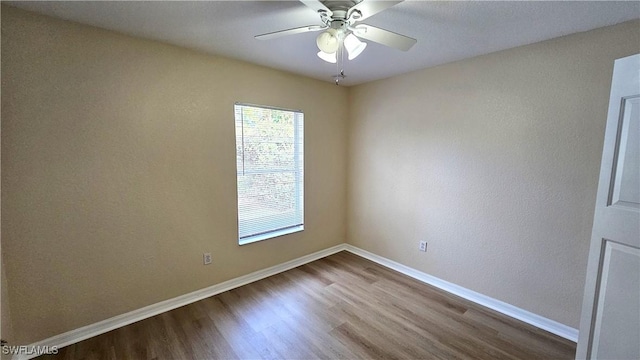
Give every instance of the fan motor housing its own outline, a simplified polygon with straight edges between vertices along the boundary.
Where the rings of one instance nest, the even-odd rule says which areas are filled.
[[[339,30],[346,30],[348,26],[349,25],[347,21],[341,20],[333,20],[332,22],[331,20],[330,26],[332,29]]]

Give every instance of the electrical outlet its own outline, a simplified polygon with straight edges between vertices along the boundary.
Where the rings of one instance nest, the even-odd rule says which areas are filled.
[[[419,250],[423,252],[426,252],[427,250],[427,242],[425,241],[420,241],[419,246]]]
[[[203,256],[203,261],[204,265],[208,265],[212,263],[212,258],[211,253],[204,253]]]

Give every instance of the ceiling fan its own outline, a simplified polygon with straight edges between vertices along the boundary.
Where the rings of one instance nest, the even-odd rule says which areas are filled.
[[[319,49],[318,56],[325,61],[332,63],[341,63],[344,53],[342,49],[346,50],[349,60],[356,58],[366,48],[367,44],[362,42],[359,38],[371,41],[407,52],[418,40],[359,22],[403,1],[383,1],[361,0],[341,1],[299,0],[305,5],[319,14],[322,25],[311,25],[268,33],[255,36],[258,40],[267,40],[283,36],[315,31],[322,31],[316,39],[316,43]],[[336,84],[340,78],[345,78],[344,73],[340,69],[340,74],[336,76]]]

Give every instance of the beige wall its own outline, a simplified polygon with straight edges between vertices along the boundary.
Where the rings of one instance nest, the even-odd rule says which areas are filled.
[[[8,343],[11,343],[13,338],[12,333],[12,325],[9,306],[8,289],[4,266],[4,256],[1,243],[2,236],[1,227],[0,228],[0,338]],[[0,355],[0,359],[9,359],[11,356],[2,352]],[[1,166],[0,168],[0,190],[1,188]],[[0,198],[0,209],[1,207],[1,196]],[[0,212],[0,223],[1,221],[1,210]],[[0,16],[1,12],[2,7],[0,7]],[[1,115],[0,117],[0,126],[1,124]],[[1,154],[1,145],[0,147],[0,156]],[[0,138],[0,145],[1,143],[1,136]],[[1,135],[1,128],[0,133]]]
[[[614,59],[640,52],[640,22],[636,21],[487,55],[351,88],[348,193],[348,241],[354,245],[457,284],[576,328],[578,325],[613,63]],[[418,252],[419,240],[428,240],[428,253]]]
[[[344,242],[346,233],[346,168],[347,90],[334,85],[273,70],[24,12],[13,8],[2,7],[2,234],[16,343],[28,343],[230,279]],[[233,105],[237,101],[299,109],[305,112],[305,232],[243,246],[237,246],[235,143]],[[210,266],[202,266],[202,252],[212,252],[214,261]],[[327,116],[325,104],[332,104],[331,116]]]

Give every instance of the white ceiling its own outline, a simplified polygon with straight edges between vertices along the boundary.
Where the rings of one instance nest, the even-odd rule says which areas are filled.
[[[344,70],[347,77],[341,84],[353,85],[513,47],[640,18],[640,2],[544,2],[516,1],[494,2],[472,1],[439,2],[433,1],[405,1],[365,20],[366,23],[418,39],[417,44],[407,53],[370,42],[365,51],[355,60],[346,62]],[[8,1],[10,5],[60,18],[185,47],[283,70],[331,82],[337,65],[324,62],[316,56],[315,32],[299,34],[266,41],[255,40],[254,35],[313,24],[321,25],[318,15],[298,1],[178,1],[168,2],[137,1],[119,2],[114,1],[24,2]]]

